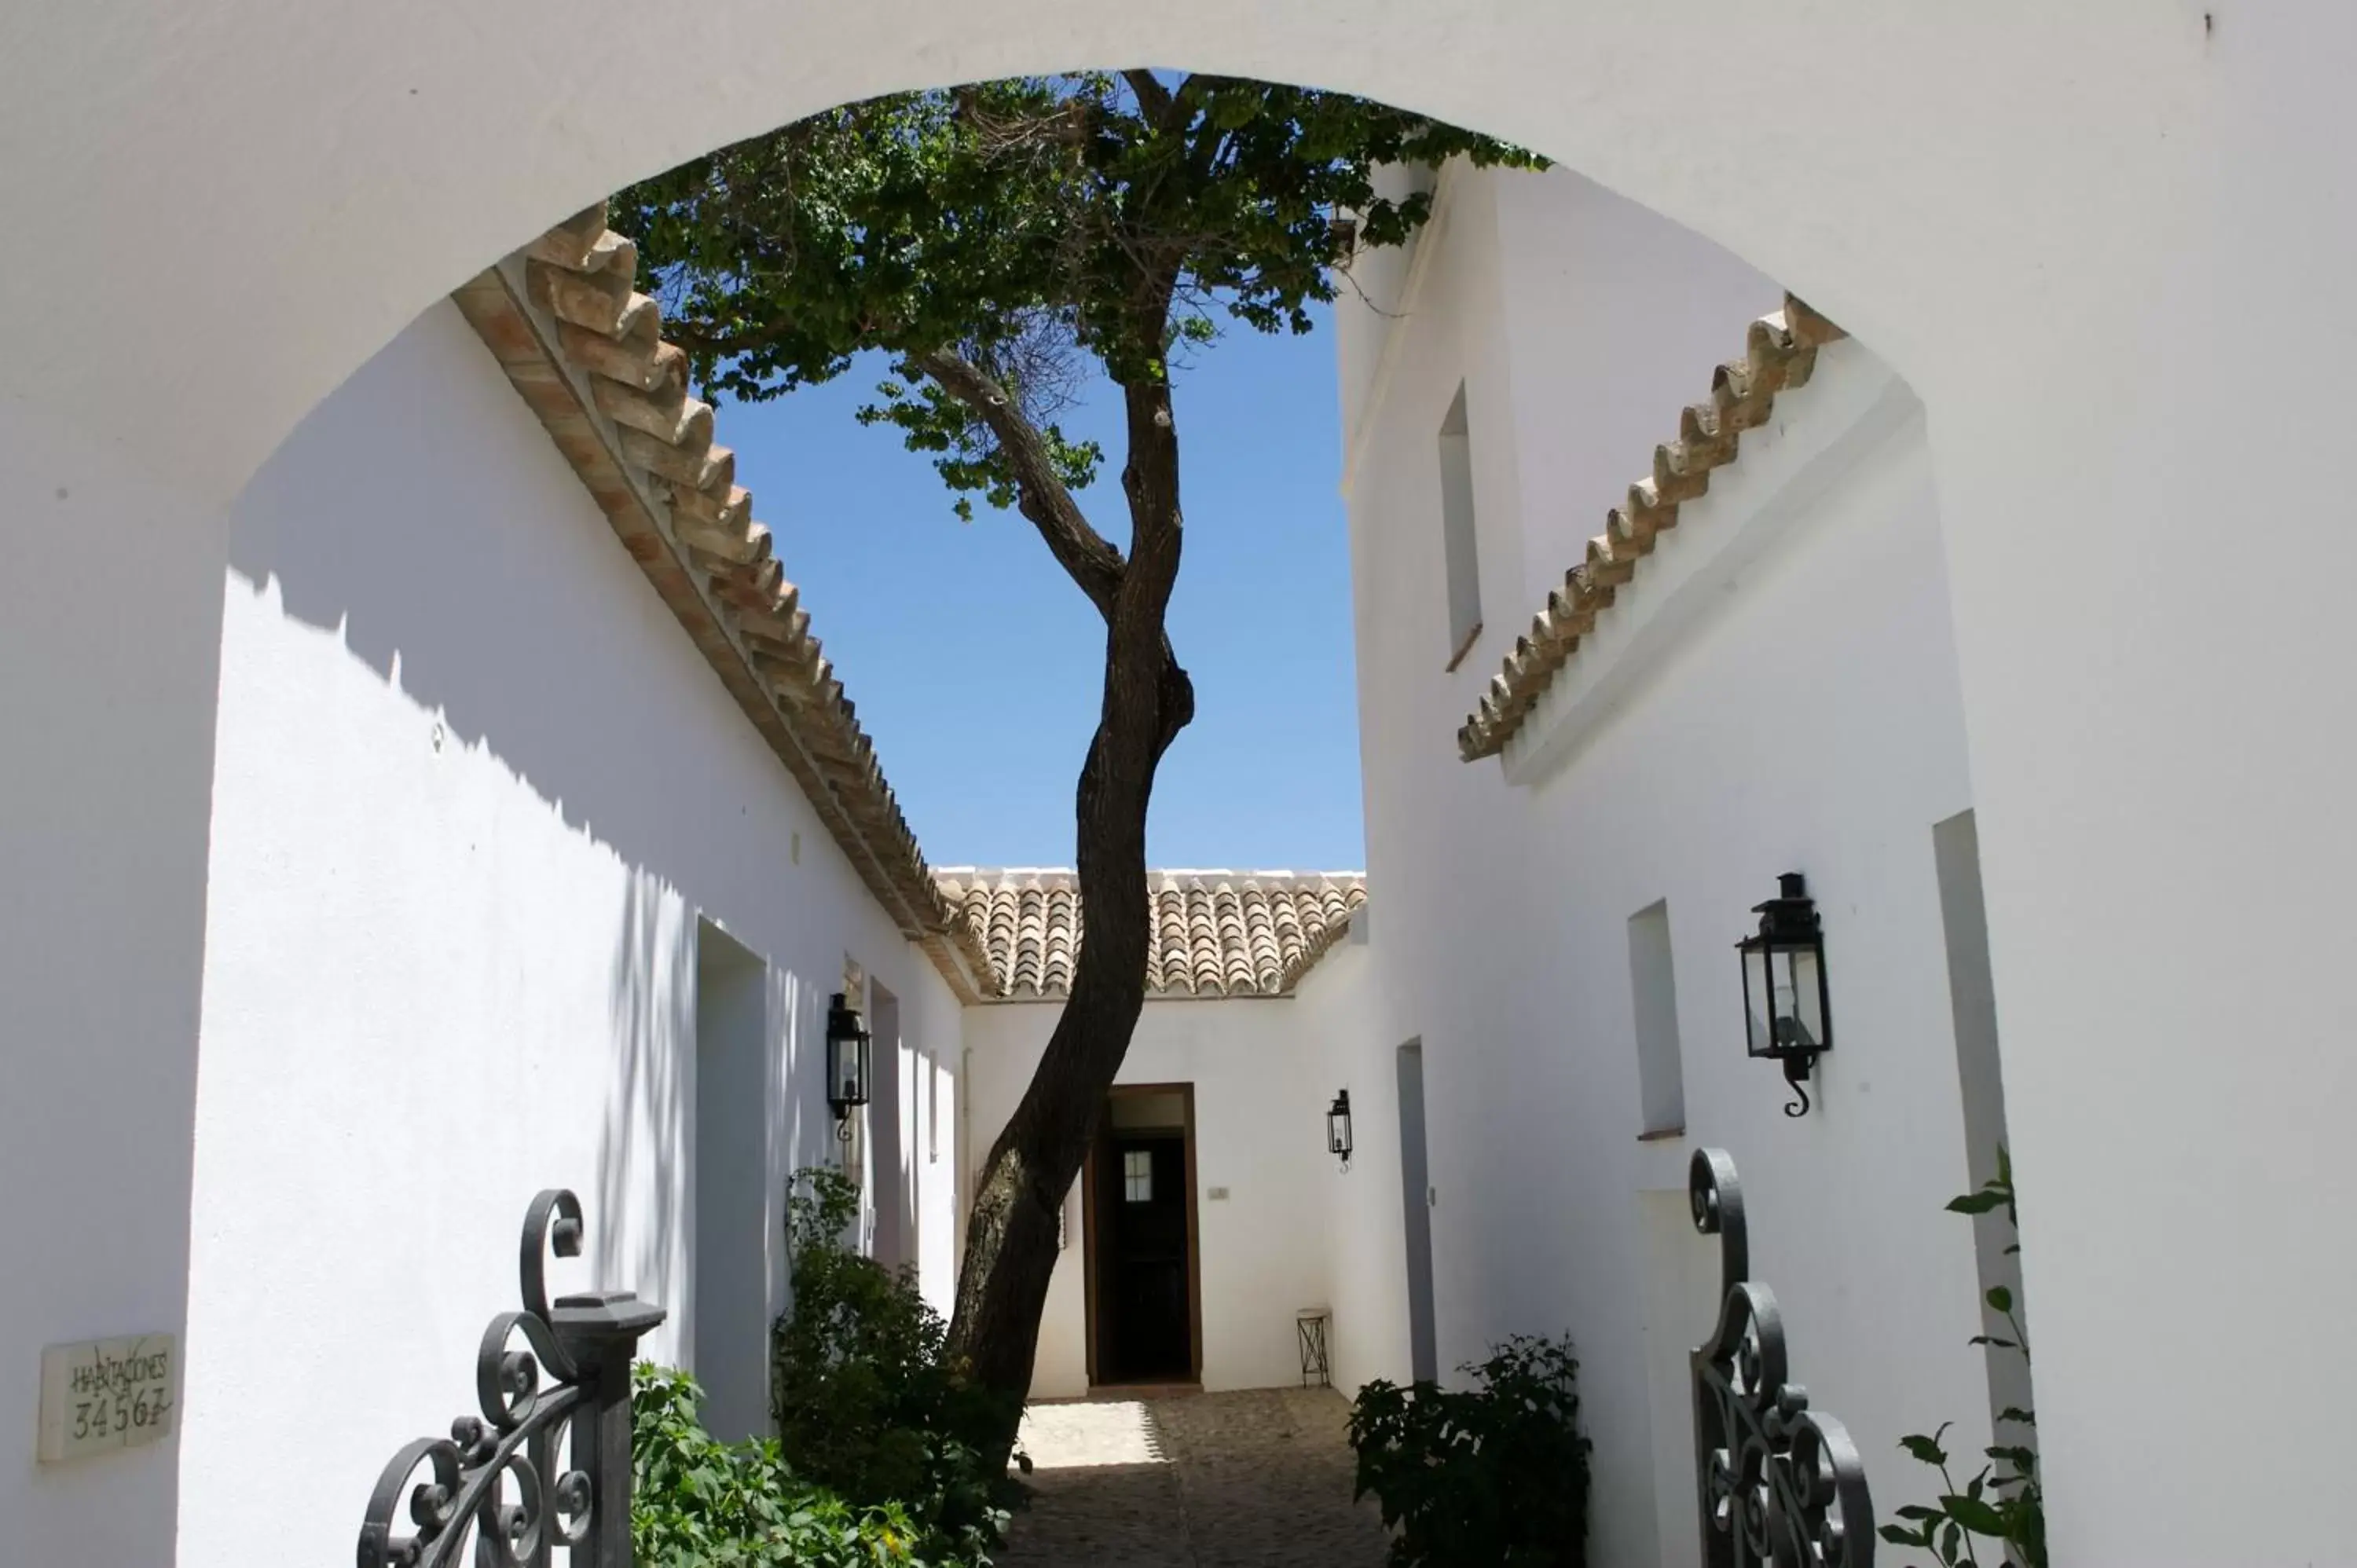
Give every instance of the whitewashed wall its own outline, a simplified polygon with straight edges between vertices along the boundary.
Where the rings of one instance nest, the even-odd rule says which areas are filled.
[[[704,917],[767,962],[764,1149],[740,1179],[762,1185],[769,1257],[729,1258],[714,1279],[781,1288],[775,1204],[785,1171],[834,1155],[819,1059],[825,1006],[848,954],[899,997],[904,1037],[954,1063],[959,1015],[946,987],[876,908],[794,786],[619,546],[585,491],[469,329],[447,304],[431,310],[308,418],[240,500],[230,542],[198,1109],[179,1562],[209,1567],[250,1562],[258,1526],[291,1558],[327,1562],[347,1552],[375,1472],[399,1444],[470,1407],[473,1345],[489,1316],[515,1303],[515,1230],[535,1188],[568,1185],[588,1209],[590,1248],[573,1278],[632,1288],[673,1309],[648,1353],[694,1361],[697,919]],[[303,1485],[256,1489],[257,1442],[299,1448]]]
[[[962,1236],[962,1208],[958,1131],[963,1118],[962,1051],[952,1050],[922,1060],[925,1103],[909,1107],[912,1205],[918,1219],[912,1261],[918,1267],[920,1286],[928,1302],[945,1317],[952,1312]]]
[[[1710,1316],[1715,1253],[1683,1228],[1685,1159],[1698,1143],[1729,1148],[1750,1193],[1753,1267],[1785,1304],[1796,1377],[1857,1436],[1885,1508],[1929,1491],[1896,1439],[1953,1417],[1965,1452],[1987,1422],[1970,1228],[1941,1208],[1967,1180],[1932,824],[1972,805],[1940,526],[1920,407],[1861,346],[1839,344],[1696,502],[1555,683],[1560,697],[1612,666],[1623,676],[1583,707],[1552,696],[1507,764],[1458,762],[1453,733],[1532,607],[1525,561],[1560,571],[1742,337],[1765,292],[1760,281],[1657,217],[1558,175],[1480,177],[1441,233],[1368,437],[1351,502],[1371,863],[1389,1030],[1424,1041],[1441,1366],[1455,1366],[1509,1332],[1571,1332],[1583,1357],[1587,1424],[1597,1444],[1596,1560],[1608,1564],[1692,1562],[1680,1355]],[[1787,1120],[1781,1076],[1743,1058],[1735,945],[1786,870],[1803,870],[1825,916],[1837,1049],[1821,1065],[1814,1115]],[[1460,671],[1448,674],[1433,435],[1461,377],[1469,386],[1490,631]],[[1627,920],[1667,898],[1685,1082],[1685,1136],[1641,1143]],[[1578,238],[1569,272],[1525,255],[1502,268],[1490,214],[1520,213],[1507,230]],[[1648,357],[1641,338],[1589,342],[1605,313],[1658,323],[1664,358]],[[1381,333],[1378,318],[1345,308],[1344,340]],[[1598,424],[1623,431],[1620,447],[1586,438]],[[1652,648],[1621,647],[1650,624]]]
[[[1300,985],[1297,1004],[1305,1015],[1302,1030],[1316,1056],[1307,1073],[1320,1106],[1344,1088],[1351,1096],[1354,1156],[1348,1171],[1331,1160],[1319,1160],[1309,1197],[1320,1207],[1317,1220],[1333,1316],[1329,1341],[1333,1383],[1348,1394],[1375,1377],[1404,1382],[1412,1376],[1403,1187],[1400,1174],[1397,1051],[1415,1037],[1381,972],[1388,957],[1386,897],[1378,894],[1354,918],[1353,938],[1331,950]]]
[[[0,1230],[11,1262],[0,1276],[0,1554],[32,1563],[166,1562],[175,1530],[177,1459],[171,1441],[55,1467],[35,1465],[43,1346],[180,1330],[188,1273],[188,1187],[204,901],[224,519],[174,487],[123,467],[113,446],[26,409],[0,412],[0,1190],[13,1195]],[[107,593],[76,592],[91,575],[90,541],[102,532],[116,539]]]

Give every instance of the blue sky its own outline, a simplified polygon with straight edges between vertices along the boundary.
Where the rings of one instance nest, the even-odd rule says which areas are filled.
[[[1073,852],[1072,790],[1099,703],[1103,625],[1022,518],[978,505],[973,524],[961,524],[927,458],[903,450],[896,430],[858,426],[852,416],[878,377],[864,369],[768,403],[725,407],[718,427],[775,542],[929,858],[934,865],[1071,865]],[[1356,869],[1363,865],[1346,523],[1336,488],[1340,449],[1332,338],[1324,311],[1312,335],[1266,338],[1237,324],[1182,371],[1176,390],[1188,531],[1185,556],[1169,618],[1172,641],[1198,690],[1198,716],[1162,762],[1149,824],[1149,859],[1160,866]],[[1080,499],[1103,532],[1125,539],[1118,400],[1103,385],[1061,419],[1070,435],[1095,435],[1108,454],[1099,482]]]

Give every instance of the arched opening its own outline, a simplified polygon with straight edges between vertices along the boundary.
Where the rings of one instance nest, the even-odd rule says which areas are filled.
[[[1345,1387],[1413,1369],[1413,1342],[1375,1326],[1415,1308],[1395,1248],[1323,1256],[1329,1230],[1362,1236],[1445,1187],[1433,1353],[1452,1369],[1514,1333],[1568,1330],[1587,1356],[1604,1555],[1693,1552],[1691,1432],[1680,1392],[1644,1374],[1640,1345],[1678,1334],[1706,1302],[1631,1287],[1649,1268],[1631,1225],[1684,1181],[1685,1147],[1631,1138],[1620,1076],[1619,881],[1680,909],[1691,1017],[1716,1017],[1729,972],[1701,959],[1715,904],[1739,914],[1761,857],[1791,853],[1858,907],[1836,941],[1850,1037],[1904,1037],[1937,1021],[1938,904],[1926,886],[1900,892],[1852,821],[1929,825],[1969,798],[1921,409],[1887,366],[1737,257],[1577,174],[1456,165],[1394,178],[1431,185],[1435,217],[1408,250],[1354,253],[1330,329],[1346,432],[1327,462],[1351,497],[1365,689],[1387,710],[1366,767],[1384,933],[1353,981],[1327,965],[1282,1002],[1168,995],[1133,1040],[1126,1087],[1183,1081],[1205,1163],[1179,1162],[1168,1117],[1095,1152],[1098,1182],[1162,1138],[1137,1212],[1090,1187],[1072,1261],[1087,1288],[1051,1287],[1031,1388],[1058,1395],[1142,1381],[1225,1387],[1282,1380],[1293,1347],[1257,1330],[1313,1301],[1337,1303],[1333,1369]],[[1050,993],[992,995],[934,903],[925,855],[966,859],[954,837],[904,843],[893,806],[845,694],[870,705],[876,674],[813,640],[869,609],[788,588],[812,529],[858,524],[798,513],[794,466],[744,444],[753,410],[688,395],[644,260],[594,206],[464,284],[322,403],[234,507],[210,898],[217,940],[201,1062],[190,1333],[214,1348],[196,1375],[182,1474],[193,1494],[216,1492],[248,1414],[214,1391],[241,1360],[300,1351],[267,1245],[219,1220],[265,1201],[217,1152],[272,1112],[242,1067],[292,1101],[334,1101],[344,1075],[287,1063],[292,970],[347,973],[376,996],[375,1026],[463,1036],[466,1019],[409,1004],[434,978],[326,935],[255,940],[270,894],[255,865],[341,865],[371,819],[400,843],[399,797],[450,791],[453,823],[496,822],[500,779],[614,857],[644,913],[608,989],[620,1080],[580,1086],[608,1122],[595,1179],[621,1278],[658,1300],[694,1291],[694,1345],[717,1430],[756,1431],[761,1404],[743,1373],[777,1293],[759,1269],[706,1255],[726,1194],[738,1236],[772,1230],[761,1196],[781,1179],[750,1058],[705,1050],[708,977],[669,930],[724,925],[746,942],[748,996],[769,968],[819,986],[778,943],[779,911],[715,881],[710,843],[619,757],[651,750],[701,774],[713,742],[636,713],[624,667],[662,668],[626,635],[604,576],[631,577],[572,491],[584,489],[816,813],[732,835],[757,862],[801,831],[817,865],[830,839],[885,917],[937,959],[938,977],[858,950],[881,1052],[847,1162],[870,1185],[878,1256],[900,1255],[906,1166],[898,995],[1006,1007],[968,1026],[971,1143],[987,1148],[1063,1005]],[[1738,1144],[1760,1206],[1825,1190],[1789,1267],[1791,1308],[1856,1344],[1867,1326],[1810,1287],[1821,1273],[1853,1300],[1905,1301],[1914,1333],[1810,1374],[1888,1470],[1913,1403],[1975,1410],[1968,1234],[1914,1234],[1964,1178],[1949,1051],[1866,1051],[1880,1097],[1865,1116],[1847,1053],[1823,1074],[1827,1106],[1798,1148],[1696,1028],[1695,1142]],[[1267,1171],[1290,1102],[1407,1030],[1431,1052],[1427,1172],[1406,1183],[1373,1151],[1357,1184]],[[1845,724],[1881,734],[1835,768],[1782,768],[1652,820],[1622,807],[1609,847],[1550,852],[1663,768],[1745,779],[1744,669],[1760,621],[1786,618],[1778,654],[1826,726],[1784,744],[1834,754]],[[575,928],[606,900],[573,876],[486,877],[450,859],[431,875],[447,925],[500,955],[520,918],[545,954],[597,945]],[[302,736],[345,702],[382,710],[350,722],[351,741],[385,754],[342,790]],[[527,1018],[569,991],[545,958],[498,963]],[[1515,628],[1567,595],[1547,669],[1523,655]],[[1601,704],[1689,744],[1587,737]],[[364,1213],[389,1196],[360,1171],[311,1187]],[[428,1160],[441,1129],[388,1125],[384,1147]],[[908,633],[986,650],[990,620]],[[694,1223],[680,1219],[677,1144],[693,1146]],[[563,1161],[563,1139],[518,1134],[515,1160]],[[1911,975],[1893,1005],[1856,977],[1886,967]],[[690,988],[698,1028],[692,1075],[673,1026]],[[449,855],[455,835],[426,831],[393,860]],[[359,914],[323,926],[382,948],[384,927]],[[1928,789],[1892,771],[1911,752],[1942,759]],[[317,824],[289,804],[319,792],[350,814]],[[289,1135],[282,1157],[317,1169],[329,1150]],[[300,670],[321,681],[308,701],[271,700]],[[1445,636],[1420,585],[1449,578]],[[1904,667],[1909,679],[1846,683],[1847,669]],[[1695,605],[1731,595],[1749,607],[1734,624]],[[467,1053],[497,1065],[518,1047],[484,1037]],[[494,927],[468,907],[489,895],[513,907]],[[401,732],[424,722],[446,732],[422,754]],[[536,901],[552,879],[574,888],[565,909]],[[1865,575],[1834,592],[1774,584]],[[1447,572],[1426,570],[1436,513]],[[1641,506],[1620,483],[1652,467]],[[1249,524],[1189,507],[1209,530]],[[1631,556],[1599,567],[1588,539]],[[362,1060],[387,1043],[347,1034]],[[732,1009],[758,1042],[765,1015]]]
[[[2154,1507],[2123,1435],[2186,1418],[2272,1435],[2219,1460],[2277,1556],[2326,1551],[2323,1402],[2287,1411],[2266,1393],[2312,1377],[2298,1347],[2326,1337],[2345,1264],[2302,1241],[2301,1203],[2341,1186],[2326,1136],[2353,1086],[2330,1038],[2338,888],[2356,852],[2331,832],[2339,746],[2270,672],[2309,668],[2341,694],[2332,598],[2351,546],[2303,530],[2297,581],[2220,585],[2207,541],[2259,470],[2282,475],[2272,504],[2304,521],[2330,512],[2330,484],[2269,460],[2338,429],[2346,329],[2301,307],[2357,245],[2342,227],[2261,246],[2269,202],[2346,169],[2315,111],[2351,24],[2317,7],[2247,28],[2166,6],[2050,17],[1872,18],[1843,10],[1667,18],[1639,4],[1508,15],[1470,50],[1449,18],[1393,9],[1361,24],[1210,4],[1120,15],[1039,2],[950,11],[911,3],[816,19],[755,5],[707,6],[697,38],[639,77],[631,18],[450,16],[328,26],[296,39],[263,7],[220,9],[191,30],[145,29],[111,12],[40,21],[3,111],[9,208],[46,224],[2,287],[20,331],[0,415],[0,489],[13,516],[2,699],[16,735],[6,990],[17,1001],[45,1090],[5,1125],[27,1185],[74,1165],[70,1130],[103,1105],[125,1110],[141,1155],[97,1190],[104,1213],[27,1218],[28,1253],[68,1257],[91,1226],[124,1239],[121,1259],[70,1280],[32,1276],[0,1295],[15,1360],[122,1316],[176,1322],[185,1273],[186,1141],[202,950],[222,506],[295,423],[427,303],[537,227],[627,179],[804,108],[899,82],[977,77],[1067,59],[1184,58],[1212,38],[1230,70],[1333,82],[1503,132],[1727,244],[1888,353],[1931,404],[1996,971],[2005,990],[2017,1143],[2059,1266],[2041,1300],[2063,1380],[2045,1391],[2050,1457],[2071,1501],[2057,1539],[2115,1556],[2230,1542],[2193,1501]],[[135,1498],[101,1510],[102,1480],[47,1476],[19,1483],[6,1510],[45,1545],[102,1516],[115,1556],[156,1557],[174,1533],[169,1464],[154,1455],[124,1461]],[[2119,1305],[2192,1237],[2215,1253],[2170,1322],[2119,1323]],[[2246,1111],[2191,1071],[2231,1038],[2301,1090]],[[2180,880],[2250,917],[2218,932],[2211,963],[2172,966]],[[2136,1130],[2138,1154],[2088,1156],[2075,1133],[2101,1117]],[[91,579],[91,549],[110,553],[102,595],[59,592]],[[2222,1152],[2206,1173],[2169,1156],[2199,1142]],[[141,953],[137,983],[124,985],[102,954]],[[2195,1344],[2184,1323],[2238,1326]]]

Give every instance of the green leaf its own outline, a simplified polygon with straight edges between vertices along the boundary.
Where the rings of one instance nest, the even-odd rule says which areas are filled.
[[[2002,1537],[2005,1530],[2004,1520],[1996,1508],[1977,1496],[1960,1494],[1949,1494],[1942,1497],[1941,1500],[1950,1518],[1975,1534]]]
[[[2013,1309],[2013,1299],[2009,1289],[2002,1285],[1991,1287],[1986,1294],[1985,1300],[1991,1308],[2000,1313],[2010,1313]]]
[[[1948,1455],[1933,1437],[1918,1434],[1911,1434],[1901,1438],[1900,1445],[1914,1458],[1926,1465],[1941,1466],[1948,1463]]]
[[[1950,1200],[1945,1207],[1949,1211],[1969,1215],[1986,1214],[2005,1206],[2007,1198],[2003,1192],[1986,1188],[1975,1192],[1960,1196]]]

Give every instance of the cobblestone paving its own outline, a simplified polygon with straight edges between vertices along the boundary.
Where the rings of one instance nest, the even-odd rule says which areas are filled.
[[[1312,1568],[1382,1568],[1387,1540],[1372,1504],[1351,1501],[1352,1458],[1344,1438],[1348,1403],[1331,1390],[1282,1389],[1036,1405],[1027,1413],[1022,1443],[1035,1461],[1033,1505],[1017,1517],[998,1568],[1258,1568],[1277,1563]]]

